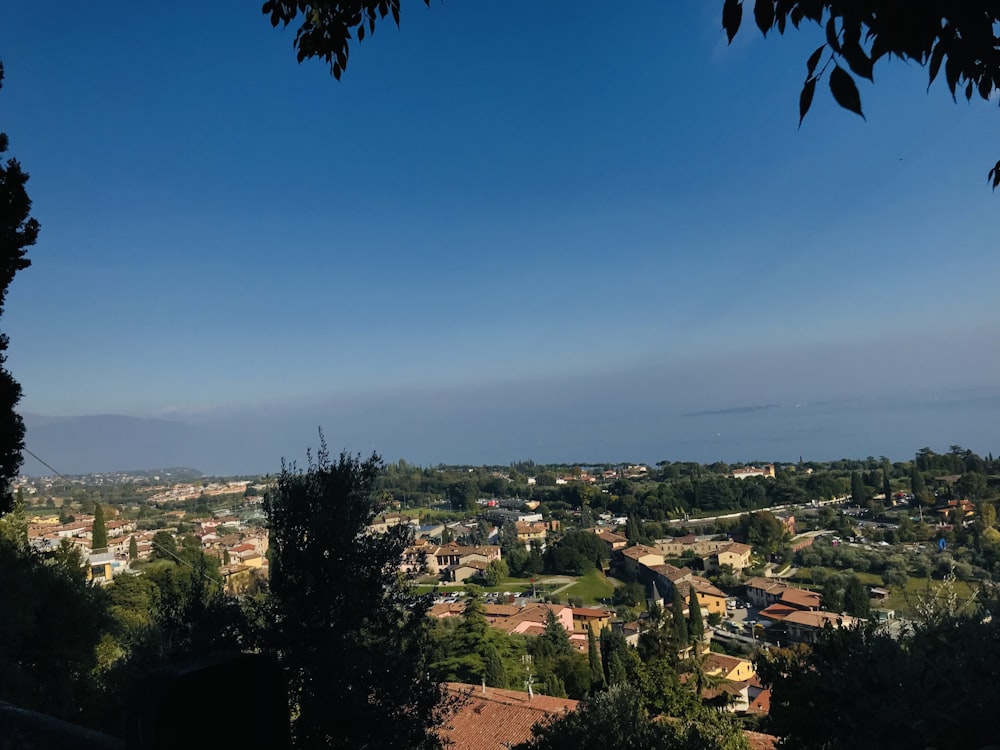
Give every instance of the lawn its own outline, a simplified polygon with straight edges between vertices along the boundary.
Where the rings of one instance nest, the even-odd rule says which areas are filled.
[[[576,583],[561,593],[561,598],[565,601],[572,597],[582,600],[586,604],[596,604],[601,599],[609,597],[613,594],[616,584],[612,579],[608,579],[601,571],[594,569],[578,579]]]
[[[895,610],[898,616],[913,617],[915,613],[915,605],[927,592],[929,582],[932,587],[940,586],[942,582],[925,578],[910,577],[903,589],[893,586],[888,587],[891,593],[885,602],[873,603],[874,608]],[[976,590],[976,584],[956,580],[953,584],[954,591],[960,601],[970,600]],[[800,568],[792,578],[792,582],[807,588],[819,589],[820,587],[812,582],[812,570],[808,568]],[[878,574],[858,572],[854,574],[867,586],[886,587]],[[830,568],[824,568],[829,572],[840,572]]]

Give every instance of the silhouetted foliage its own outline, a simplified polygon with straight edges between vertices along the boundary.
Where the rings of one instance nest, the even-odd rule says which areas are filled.
[[[38,221],[30,217],[31,202],[25,188],[29,175],[23,172],[18,161],[10,157],[5,164],[0,163],[0,319],[2,316],[6,293],[16,273],[31,266],[26,256],[27,248],[35,243],[39,229]],[[22,461],[21,451],[24,447],[24,423],[15,409],[21,397],[21,387],[5,367],[8,337],[0,331],[0,515],[12,509],[11,481],[16,477]],[[8,136],[0,131],[0,154],[6,153],[8,146]],[[0,62],[0,89],[3,81],[3,66]]]
[[[874,82],[874,65],[884,58],[914,62],[928,69],[928,89],[943,68],[946,84],[954,100],[960,95],[969,100],[977,96],[987,101],[1000,87],[1000,38],[996,31],[1000,18],[1000,4],[995,0],[968,0],[958,3],[947,0],[925,0],[918,2],[903,0],[863,0],[847,3],[824,0],[755,0],[753,10],[755,24],[765,36],[773,28],[783,35],[789,23],[797,29],[803,21],[814,23],[825,31],[825,40],[806,60],[806,76],[800,96],[800,124],[810,108],[817,83],[828,70],[828,81],[834,100],[842,107],[863,117],[860,96],[852,74]],[[741,26],[744,4],[742,0],[724,0],[721,22],[731,43]],[[988,175],[994,189],[1000,184],[1000,164],[999,160]]]
[[[758,653],[757,668],[762,682],[772,687],[770,731],[784,738],[785,745],[806,750],[872,750],[883,748],[983,748],[996,743],[995,707],[1000,703],[1000,684],[996,679],[996,665],[1000,660],[1000,632],[997,619],[983,617],[996,607],[992,606],[964,616],[949,614],[916,626],[915,630],[896,637],[877,625],[827,630],[813,648],[775,649]]]
[[[295,742],[299,747],[380,748],[434,748],[441,744],[433,732],[442,704],[441,688],[427,676],[428,636],[427,599],[417,597],[398,574],[399,558],[410,541],[410,528],[399,524],[380,534],[367,533],[366,528],[385,508],[386,499],[373,488],[383,464],[377,455],[365,460],[344,453],[332,461],[324,443],[304,471],[286,465],[263,501],[270,529],[271,578],[266,647],[273,651],[284,668],[288,679]]]
[[[302,19],[296,33],[294,44],[299,62],[316,57],[323,59],[330,68],[331,73],[339,80],[348,63],[349,41],[355,39],[359,42],[375,31],[376,23],[390,14],[398,27],[400,18],[400,0],[336,0],[332,1],[276,0],[267,0],[262,7],[263,14],[269,16],[272,26],[287,25],[298,18]],[[424,0],[425,4],[430,5],[429,0]]]
[[[87,585],[80,574],[79,557],[69,565],[47,562],[37,555],[12,543],[5,536],[0,536],[0,654],[0,699],[27,709],[36,710],[80,724],[90,723],[86,710],[97,690],[95,671],[98,665],[95,649],[110,620],[104,590]]]

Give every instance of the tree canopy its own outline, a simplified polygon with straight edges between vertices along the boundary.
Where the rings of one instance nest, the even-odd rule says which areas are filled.
[[[270,593],[266,647],[276,655],[288,676],[294,739],[299,746],[353,748],[432,748],[440,745],[433,729],[443,702],[440,688],[427,674],[428,641],[427,600],[416,596],[398,574],[399,561],[412,533],[406,525],[395,526],[381,534],[369,534],[366,527],[387,508],[384,496],[374,490],[382,464],[378,455],[365,460],[344,453],[332,460],[323,444],[304,472],[286,465],[263,501],[270,529]]]
[[[2,314],[7,291],[16,273],[30,266],[30,260],[26,257],[27,249],[35,243],[39,229],[38,221],[30,217],[31,202],[25,188],[28,177],[16,159],[11,158],[0,164],[0,318]],[[22,417],[14,410],[21,397],[21,387],[5,367],[8,337],[0,331],[0,515],[13,508],[10,483],[16,476],[21,465],[25,430]],[[0,155],[8,150],[8,136],[0,131]],[[0,89],[3,81],[3,66],[0,62]]]
[[[832,96],[839,105],[863,117],[862,102],[854,77],[874,81],[874,68],[880,61],[894,57],[928,68],[928,88],[942,71],[952,97],[991,99],[1000,88],[1000,38],[996,30],[1000,21],[999,0],[927,0],[917,3],[906,0],[856,0],[846,3],[829,0],[754,0],[753,20],[765,37],[772,29],[783,35],[790,25],[798,30],[804,23],[814,24],[822,30],[822,42],[806,61],[806,75],[800,95],[800,123],[810,109],[818,82],[826,76]],[[299,62],[315,57],[324,60],[338,81],[347,66],[350,43],[375,32],[376,22],[390,15],[398,26],[400,19],[400,0],[266,0],[261,9],[275,27],[299,21],[294,43]],[[731,43],[742,26],[745,0],[723,0],[722,25]],[[988,171],[994,189],[1000,185],[1000,161]]]

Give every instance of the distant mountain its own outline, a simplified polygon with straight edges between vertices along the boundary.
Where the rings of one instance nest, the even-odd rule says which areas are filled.
[[[201,464],[195,443],[196,431],[190,426],[179,422],[114,415],[67,417],[51,417],[25,413],[23,417],[26,425],[26,448],[59,472],[65,474],[79,474],[146,469],[153,466],[196,466]],[[26,452],[22,472],[33,475],[52,473]]]

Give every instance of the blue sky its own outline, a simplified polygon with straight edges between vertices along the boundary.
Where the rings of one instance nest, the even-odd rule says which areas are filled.
[[[384,25],[352,51],[348,71],[338,84],[320,62],[296,64],[290,31],[273,30],[252,4],[224,4],[196,15],[175,4],[108,3],[100,13],[72,3],[19,4],[5,12],[0,45],[7,76],[0,97],[0,122],[25,170],[43,234],[9,295],[3,326],[11,338],[9,366],[24,388],[23,411],[48,415],[120,414],[191,421],[254,420],[263,455],[298,454],[313,432],[293,443],[271,440],[273,415],[299,413],[324,424],[334,443],[432,462],[561,458],[577,439],[600,431],[608,461],[624,450],[649,461],[685,452],[683,444],[661,440],[643,415],[844,397],[891,397],[997,387],[1000,263],[996,249],[997,202],[985,174],[1000,155],[995,106],[952,102],[942,82],[926,91],[926,71],[896,62],[876,68],[876,85],[860,85],[867,121],[838,109],[823,86],[801,130],[797,110],[806,57],[823,40],[815,29],[766,40],[749,26],[727,47],[716,2],[641,2],[611,16],[606,2],[404,2],[402,28]],[[625,394],[643,405],[616,427],[583,418],[595,402],[611,403]],[[349,420],[330,405],[400,405],[377,423]],[[538,444],[522,427],[541,411],[568,430]],[[474,405],[504,405],[504,424],[476,413]],[[849,438],[816,449],[855,455]],[[1000,437],[996,428],[969,425],[983,443]],[[472,452],[469,434],[495,435]],[[929,426],[912,448],[940,439]],[[739,451],[757,453],[750,432]],[[403,417],[415,400],[428,406]]]

